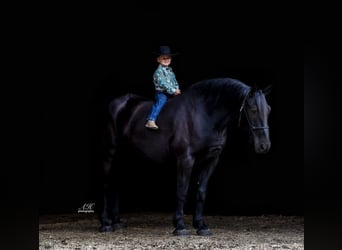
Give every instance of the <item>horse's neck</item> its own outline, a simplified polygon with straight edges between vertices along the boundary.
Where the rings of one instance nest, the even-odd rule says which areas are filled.
[[[222,129],[227,127],[231,124],[235,124],[234,123],[238,124],[238,121],[240,113],[241,101],[239,100],[233,100],[230,102],[225,103],[221,102],[215,103],[215,105],[209,105],[205,103],[201,102],[205,111],[204,119],[205,119],[207,123],[211,123],[215,126],[212,127],[218,127]],[[195,106],[199,105],[199,103],[195,103]],[[195,112],[194,116],[198,115]],[[195,111],[197,108],[195,107]]]

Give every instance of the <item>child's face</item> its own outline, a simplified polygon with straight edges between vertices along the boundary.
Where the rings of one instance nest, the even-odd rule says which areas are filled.
[[[170,62],[171,64],[171,56],[163,55],[162,55],[158,57],[157,60],[158,62],[164,66],[167,66],[165,67],[169,66]]]

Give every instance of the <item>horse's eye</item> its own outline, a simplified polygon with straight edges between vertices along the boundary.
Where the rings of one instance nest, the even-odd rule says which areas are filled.
[[[256,114],[257,112],[257,108],[251,108],[250,110],[252,114]]]

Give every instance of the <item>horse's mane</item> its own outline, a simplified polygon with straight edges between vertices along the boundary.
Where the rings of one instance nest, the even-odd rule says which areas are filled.
[[[187,89],[187,93],[194,99],[197,99],[201,101],[205,101],[209,107],[216,107],[217,104],[230,106],[231,105],[241,105],[241,101],[247,94],[251,88],[242,82],[238,80],[230,78],[217,78],[213,79],[209,79],[200,81],[192,85]]]

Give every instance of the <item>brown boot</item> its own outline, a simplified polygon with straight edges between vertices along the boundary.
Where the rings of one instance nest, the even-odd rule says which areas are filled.
[[[145,125],[145,127],[150,129],[157,130],[159,128],[155,123],[154,121],[150,120],[148,120]]]

